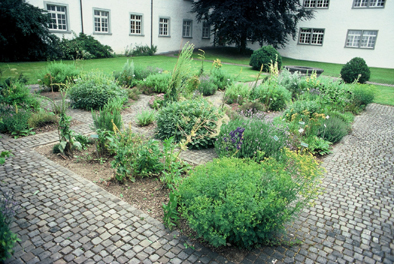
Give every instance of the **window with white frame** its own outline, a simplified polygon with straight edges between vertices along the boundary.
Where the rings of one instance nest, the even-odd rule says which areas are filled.
[[[142,15],[131,14],[130,17],[130,34],[142,35]]]
[[[324,29],[303,28],[302,28],[300,30],[298,42],[299,44],[318,45],[323,45]]]
[[[169,36],[170,34],[169,28],[170,24],[170,19],[166,18],[160,18],[159,21],[159,36]]]
[[[192,21],[190,20],[184,20],[183,23],[182,37],[187,38],[191,38],[192,36]]]
[[[202,29],[202,38],[207,39],[211,38],[210,37],[210,26],[207,22],[203,22]]]
[[[357,48],[372,49],[376,46],[375,45],[377,37],[377,31],[371,30],[349,30],[347,36],[346,43],[346,47],[353,48]]]
[[[49,29],[65,31],[67,31],[67,11],[66,6],[54,5],[47,4],[47,10],[50,15],[51,19],[51,21],[48,26]]]
[[[354,8],[384,8],[385,2],[385,0],[354,0],[353,5]]]
[[[304,7],[309,8],[328,8],[329,6],[329,0],[304,0]]]
[[[109,13],[108,11],[94,10],[94,29],[95,33],[109,33]]]

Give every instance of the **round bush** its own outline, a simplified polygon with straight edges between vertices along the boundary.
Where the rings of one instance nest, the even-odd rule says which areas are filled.
[[[335,143],[339,142],[343,137],[347,135],[350,128],[349,126],[342,118],[335,115],[331,115],[333,116],[329,116],[329,118],[325,120],[323,124],[319,130],[318,135],[324,139],[330,142]]]
[[[267,157],[273,157],[280,160],[282,148],[286,145],[287,140],[286,131],[281,127],[272,123],[268,123],[263,120],[254,118],[249,120],[239,119],[232,120],[227,124],[223,125],[215,143],[215,150],[219,157],[227,157],[234,156],[240,158],[253,158],[261,160]],[[240,129],[244,129],[242,134],[236,132],[241,130]]]
[[[256,244],[267,243],[279,230],[283,229],[285,222],[291,218],[293,214],[305,207],[310,199],[316,195],[317,189],[315,180],[321,173],[317,162],[309,155],[302,156],[286,150],[286,162],[278,162],[274,159],[268,159],[260,164],[248,159],[226,158],[217,159],[202,166],[196,167],[182,182],[178,188],[182,215],[188,222],[189,226],[201,237],[216,247],[231,243],[232,245],[249,248]]]
[[[282,58],[280,54],[278,53],[276,49],[271,46],[265,46],[257,50],[255,50],[251,56],[250,62],[249,65],[253,67],[254,70],[260,70],[262,63],[263,65],[263,71],[268,73],[269,69],[269,65],[272,63],[278,62],[278,69],[280,69],[282,65]]]
[[[179,142],[183,139],[186,139],[187,136],[191,136],[191,142],[187,145],[191,148],[198,149],[208,148],[213,146],[215,139],[212,135],[215,133],[218,125],[218,121],[223,115],[218,109],[210,104],[204,99],[199,99],[195,100],[191,100],[178,102],[175,102],[161,109],[157,116],[157,126],[156,137],[163,140],[174,136],[174,142]]]
[[[198,87],[198,91],[205,96],[209,96],[215,94],[217,90],[217,86],[212,82],[211,81],[209,76],[205,75],[200,77],[200,83]]]
[[[364,83],[370,79],[370,70],[365,61],[365,60],[359,57],[355,57],[345,64],[342,68],[340,73],[343,80],[347,83],[351,83],[353,82],[361,75],[359,79],[358,80],[359,83]]]
[[[357,85],[353,88],[352,93],[353,91],[353,102],[357,107],[366,106],[374,101],[374,91],[370,86],[366,85]]]
[[[52,87],[54,91],[59,91],[60,88],[65,88],[65,83],[69,82],[73,83],[75,78],[81,73],[74,64],[65,64],[62,62],[52,62],[47,66],[46,70],[42,72],[40,79],[40,83],[47,87]]]
[[[284,87],[280,85],[271,84],[268,82],[266,82],[253,89],[250,95],[250,99],[254,100],[258,100],[262,103],[266,104],[267,109],[274,111],[279,111],[285,108],[287,102],[291,100],[292,95],[291,92]]]
[[[69,96],[72,102],[74,108],[86,109],[87,110],[95,109],[99,109],[109,102],[110,99],[115,98],[119,98],[125,102],[127,101],[127,91],[123,89],[109,76],[102,73],[97,72],[93,72],[82,76],[77,80],[76,84],[72,86],[69,90]]]

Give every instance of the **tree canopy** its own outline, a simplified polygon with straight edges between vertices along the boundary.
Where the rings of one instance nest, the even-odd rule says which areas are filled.
[[[50,17],[45,11],[25,2],[21,0],[1,0],[0,3],[0,59],[2,61],[32,60],[41,60],[56,54],[56,43],[59,41],[57,37],[49,33],[47,26],[50,21]]]
[[[253,43],[258,41],[260,45],[267,44],[275,47],[284,46],[289,40],[290,35],[294,40],[297,32],[297,25],[300,20],[313,18],[313,12],[304,8],[299,0],[199,0],[193,3],[192,13],[196,13],[197,21],[205,21],[212,26],[212,31],[215,37],[215,43],[222,44],[236,44],[241,50],[245,50],[248,39]]]

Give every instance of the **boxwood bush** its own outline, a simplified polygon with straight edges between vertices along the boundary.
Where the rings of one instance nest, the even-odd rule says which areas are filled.
[[[316,196],[318,189],[316,180],[321,174],[320,166],[311,155],[301,155],[285,150],[286,161],[279,162],[271,157],[260,164],[248,159],[226,158],[217,159],[202,166],[196,167],[182,182],[178,188],[182,215],[187,221],[191,229],[195,230],[198,235],[215,247],[224,246],[228,243],[241,247],[249,248],[255,245],[268,242],[274,237],[276,233],[284,228],[284,224],[303,208]]]
[[[218,126],[218,121],[223,115],[218,109],[210,104],[204,99],[199,99],[195,100],[190,100],[172,103],[160,110],[156,118],[157,124],[156,137],[163,140],[174,136],[174,142],[179,142],[187,136],[191,136],[191,141],[187,147],[198,149],[208,148],[213,146],[215,139],[214,135]]]
[[[345,64],[342,68],[340,73],[343,80],[347,83],[351,83],[358,79],[359,84],[360,83],[364,83],[369,80],[370,76],[370,70],[365,61],[365,60],[359,57],[355,57]]]
[[[115,98],[119,98],[125,102],[127,101],[127,91],[123,89],[109,76],[100,72],[92,72],[81,76],[74,85],[70,88],[68,93],[71,100],[74,108],[79,108],[88,110],[95,109],[99,109],[109,102],[110,99]]]
[[[280,69],[282,65],[282,58],[278,51],[277,50],[271,46],[265,46],[255,51],[254,51],[251,57],[249,65],[255,70],[260,70],[262,63],[263,65],[263,71],[265,72],[269,72],[269,64],[273,63],[278,62],[278,69]]]

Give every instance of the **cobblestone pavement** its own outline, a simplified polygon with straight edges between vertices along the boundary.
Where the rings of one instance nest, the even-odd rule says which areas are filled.
[[[12,227],[21,240],[14,249],[16,253],[5,263],[233,263],[220,255],[198,244],[191,248],[191,242],[176,232],[170,232],[159,222],[108,193],[96,185],[38,154],[31,147],[54,142],[58,139],[56,131],[14,140],[6,137],[0,138],[0,149],[12,149],[14,157],[8,159],[5,165],[0,167],[0,187],[12,190],[22,206]],[[250,251],[241,263],[394,263],[394,165],[394,107],[373,104],[368,107],[366,112],[357,117],[353,126],[353,132],[334,148],[334,153],[324,159],[323,165],[327,170],[322,183],[325,190],[316,202],[315,206],[301,213],[287,228],[287,235],[291,240],[298,239],[303,243],[295,246],[264,247]],[[184,158],[197,163],[203,163],[215,157],[213,150],[184,152]],[[70,111],[77,119],[90,121],[73,129],[83,133],[90,133],[91,119],[83,119],[91,113]],[[134,113],[125,115],[124,120],[132,122]],[[139,110],[145,108],[142,103],[135,106]]]

